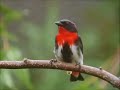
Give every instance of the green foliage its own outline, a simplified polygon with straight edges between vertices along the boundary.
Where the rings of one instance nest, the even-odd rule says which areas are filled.
[[[9,8],[3,5],[0,5],[0,11],[2,14],[2,22],[0,22],[0,33],[2,40],[3,38],[3,43],[1,45],[3,44],[4,45],[3,47],[5,48],[1,48],[2,50],[0,52],[0,59],[11,60],[17,60],[22,58],[22,56],[21,51],[17,48],[19,47],[14,46],[9,44],[8,40],[14,42],[17,40],[15,36],[6,29],[9,22],[10,23],[14,21],[17,21],[22,19],[22,14],[19,12],[15,10]],[[11,90],[9,89],[14,90],[20,90],[16,88],[20,88],[20,83],[19,85],[18,83],[18,87],[17,86],[17,83],[15,86],[15,77],[14,79],[13,74],[18,80],[19,78],[21,83],[22,81],[23,87],[25,84],[26,90],[28,89],[29,90],[33,90],[32,84],[31,84],[29,75],[30,75],[28,70],[18,70],[15,72],[16,71],[12,72],[11,70],[1,70],[2,73],[0,73],[0,79],[1,83],[0,81],[1,85],[0,90]],[[7,43],[7,47],[6,45]]]
[[[19,20],[22,18],[22,14],[19,12],[15,10],[11,9],[10,8],[5,6],[5,5],[0,4],[0,12],[4,18],[2,19],[6,20],[4,21],[8,23],[8,22],[12,23],[10,22],[16,20],[14,21]]]

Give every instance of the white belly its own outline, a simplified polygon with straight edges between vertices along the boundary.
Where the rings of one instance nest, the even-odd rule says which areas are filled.
[[[70,47],[73,54],[72,57],[72,62],[75,63],[83,64],[83,55],[80,49],[79,50],[80,55],[78,55],[78,50],[77,49],[78,47],[74,45],[71,45]],[[62,59],[62,55],[61,50],[64,48],[61,46],[59,46],[58,49],[54,49],[54,51],[56,59],[62,61],[63,57]]]
[[[73,53],[73,60],[77,63],[83,64],[83,55],[81,51],[82,50],[79,50],[80,56],[78,54],[78,50],[77,49],[78,47],[74,45],[73,45],[70,47]]]

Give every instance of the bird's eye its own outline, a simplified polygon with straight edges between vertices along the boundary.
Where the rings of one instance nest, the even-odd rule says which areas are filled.
[[[65,21],[61,21],[62,24],[66,24],[66,22]]]

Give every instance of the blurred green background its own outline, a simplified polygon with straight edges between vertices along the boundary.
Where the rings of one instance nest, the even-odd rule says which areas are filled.
[[[61,19],[68,19],[75,22],[78,28],[78,31],[82,39],[84,46],[84,64],[89,65],[96,67],[102,67],[106,70],[117,76],[120,76],[120,38],[119,11],[119,0],[62,0],[1,0],[0,3],[0,60],[21,60],[26,57],[32,59],[50,59],[55,58],[53,52],[55,35],[57,34],[57,26],[53,23]],[[67,75],[65,71],[56,70],[36,69],[24,69],[20,70],[20,69],[15,70],[1,69],[0,72],[0,90],[118,90],[106,82],[95,77],[88,75],[82,74],[85,78],[85,82],[76,81],[78,82],[69,82],[69,75]]]

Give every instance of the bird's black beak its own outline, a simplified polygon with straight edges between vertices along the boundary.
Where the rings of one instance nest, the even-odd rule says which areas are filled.
[[[60,26],[64,25],[59,21],[55,22],[56,25]]]

